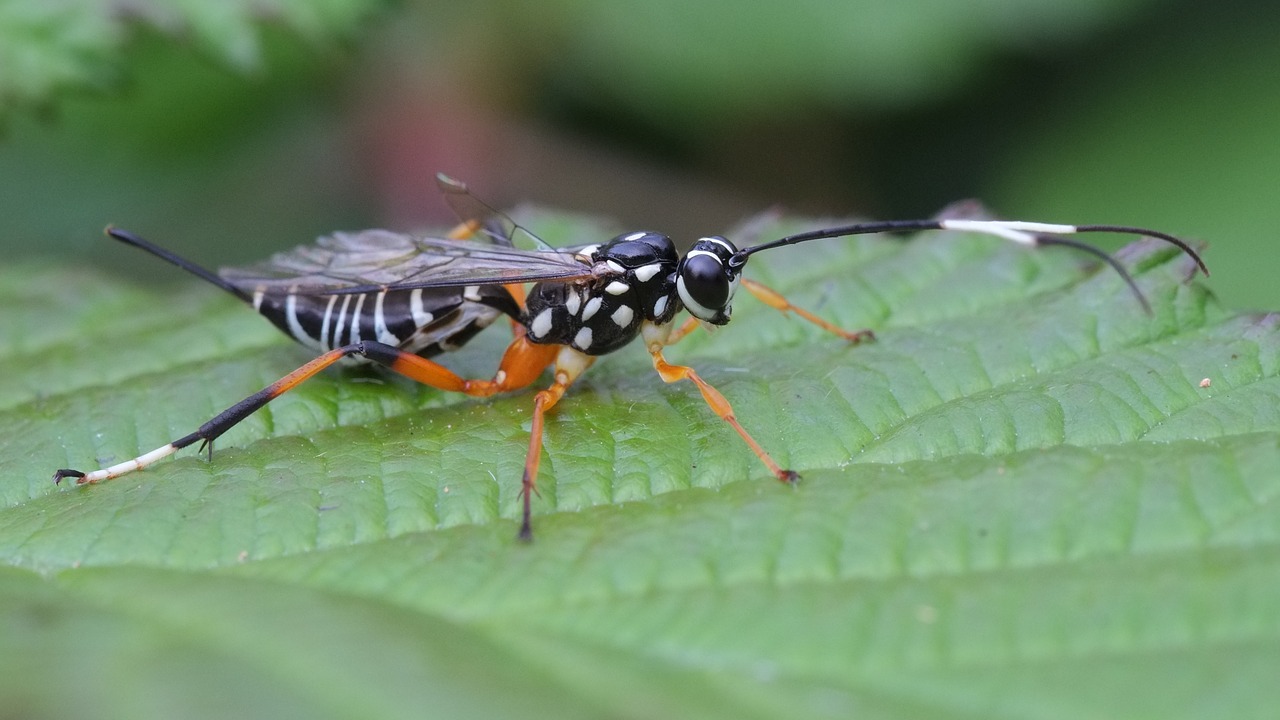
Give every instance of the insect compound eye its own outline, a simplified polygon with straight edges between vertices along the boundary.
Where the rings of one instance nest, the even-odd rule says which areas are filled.
[[[698,319],[719,325],[727,323],[731,313],[730,304],[738,283],[738,272],[728,267],[727,260],[736,250],[727,240],[717,237],[700,239],[681,261],[678,269],[677,290],[684,305]]]

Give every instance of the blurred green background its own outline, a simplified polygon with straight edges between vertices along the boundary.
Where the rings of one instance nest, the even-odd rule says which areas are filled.
[[[1002,216],[1049,222],[1143,224],[1207,243],[1214,289],[1229,306],[1274,309],[1279,298],[1271,280],[1280,264],[1270,249],[1280,214],[1274,196],[1280,177],[1280,5],[1264,2],[1201,3],[1184,0],[829,0],[610,3],[576,0],[387,3],[370,0],[5,1],[0,4],[0,245],[6,259],[41,256],[167,282],[180,277],[101,238],[102,226],[116,222],[213,266],[249,261],[335,229],[377,226],[406,229],[451,221],[431,182],[437,170],[461,178],[496,205],[530,201],[616,217],[625,224],[686,236],[724,230],[748,215],[777,205],[799,213],[897,218],[928,216],[955,199],[980,198]]]

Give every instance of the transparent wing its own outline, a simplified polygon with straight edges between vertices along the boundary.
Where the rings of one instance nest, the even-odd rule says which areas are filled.
[[[446,202],[457,217],[465,224],[473,224],[475,233],[480,240],[490,242],[494,245],[541,251],[551,251],[555,249],[536,235],[518,224],[505,214],[493,208],[473,195],[465,184],[439,172],[436,177],[437,184]]]
[[[259,290],[324,294],[349,294],[383,290],[513,283],[543,280],[584,278],[592,275],[590,265],[577,259],[570,250],[526,251],[502,245],[408,235],[382,230],[367,230],[355,233],[338,233],[320,238],[315,244],[298,247],[251,266],[222,269],[219,274],[226,281],[248,293]]]

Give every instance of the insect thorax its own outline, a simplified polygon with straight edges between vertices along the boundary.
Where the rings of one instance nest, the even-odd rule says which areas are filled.
[[[643,321],[667,324],[682,307],[674,289],[678,256],[670,239],[664,235],[650,232],[635,232],[617,237],[603,245],[583,248],[578,254],[590,258],[596,271],[592,279],[574,282],[540,282],[529,293],[523,320],[530,340],[535,343],[568,345],[589,355],[603,355],[617,350],[635,338]]]

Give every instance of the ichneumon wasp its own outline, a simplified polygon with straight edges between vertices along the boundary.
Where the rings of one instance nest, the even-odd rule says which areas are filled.
[[[378,364],[432,387],[479,397],[526,388],[550,365],[554,381],[534,395],[532,425],[523,474],[520,539],[531,539],[531,503],[541,455],[544,417],[595,359],[641,338],[662,381],[691,380],[713,412],[730,424],[778,481],[795,483],[798,473],[781,467],[738,421],[728,401],[690,367],[668,363],[662,351],[701,324],[722,325],[730,320],[734,295],[739,286],[781,312],[792,312],[854,343],[872,338],[871,330],[845,331],[788,302],[782,295],[741,275],[750,257],[759,252],[821,239],[889,232],[951,230],[988,234],[1029,246],[1062,245],[1093,255],[1113,268],[1133,291],[1145,311],[1151,308],[1125,267],[1103,250],[1062,235],[1102,232],[1149,236],[1172,244],[1191,257],[1202,272],[1209,273],[1196,251],[1177,237],[1149,229],[1108,225],[1070,225],[977,219],[941,219],[858,223],[804,232],[740,249],[722,235],[700,238],[681,256],[668,236],[650,231],[627,232],[601,244],[555,249],[471,195],[466,186],[440,174],[437,183],[463,224],[443,239],[377,230],[334,234],[252,266],[211,272],[128,232],[109,227],[106,234],[178,266],[240,298],[296,340],[322,354],[221,413],[190,434],[130,460],[97,471],[57,470],[53,479],[74,478],[78,484],[95,483],[133,472],[196,442],[211,451],[214,440],[259,408],[326,368],[344,359]],[[510,319],[514,336],[491,379],[465,379],[429,358],[457,348],[503,315]],[[512,238],[525,232],[538,249],[520,249]],[[674,322],[682,309],[691,316],[682,323]]]

